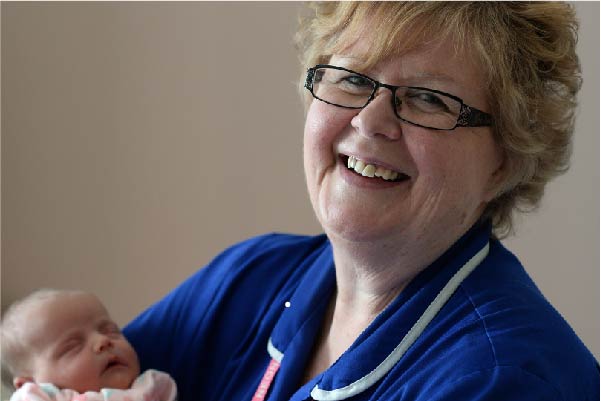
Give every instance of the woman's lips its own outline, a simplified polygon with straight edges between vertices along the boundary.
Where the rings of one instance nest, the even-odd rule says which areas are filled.
[[[370,177],[359,174],[353,169],[349,169],[344,161],[341,160],[336,167],[341,178],[349,184],[355,187],[373,190],[381,190],[403,186],[410,182],[409,178],[397,178],[397,180],[392,181],[383,179],[378,177]]]
[[[383,180],[389,182],[401,182],[410,179],[409,176],[401,172],[393,170],[375,163],[370,163],[353,156],[340,155],[341,161],[348,169],[363,177],[378,180]]]

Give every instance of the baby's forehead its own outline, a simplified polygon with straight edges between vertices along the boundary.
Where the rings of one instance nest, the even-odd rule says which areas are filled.
[[[27,339],[30,344],[44,346],[49,340],[53,340],[72,330],[94,324],[99,321],[110,320],[107,310],[94,295],[85,293],[70,293],[68,294],[60,294],[33,302],[24,309],[23,321],[28,323],[25,329]]]

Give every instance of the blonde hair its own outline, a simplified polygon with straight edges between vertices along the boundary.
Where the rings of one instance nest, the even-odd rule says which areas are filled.
[[[457,49],[464,48],[481,66],[486,78],[490,111],[494,119],[493,133],[504,154],[505,185],[501,193],[487,205],[482,217],[492,220],[495,234],[501,238],[513,231],[512,219],[514,211],[532,211],[539,205],[545,186],[551,179],[567,170],[570,156],[577,94],[581,85],[580,64],[575,51],[578,25],[573,8],[568,4],[556,2],[320,2],[310,4],[312,14],[302,19],[295,39],[303,69],[299,87],[307,105],[311,97],[303,88],[306,68],[322,63],[327,63],[332,55],[351,45],[357,37],[370,37],[370,52],[364,68],[388,57],[401,54],[423,44],[448,38],[453,39]]]
[[[24,372],[30,368],[31,356],[31,351],[25,333],[27,321],[23,320],[24,316],[32,307],[48,301],[67,296],[85,294],[89,294],[79,290],[39,289],[12,304],[8,308],[4,313],[0,325],[0,336],[2,372],[2,381],[7,384],[12,382],[12,378]]]

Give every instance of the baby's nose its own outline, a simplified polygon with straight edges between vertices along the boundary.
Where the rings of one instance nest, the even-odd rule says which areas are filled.
[[[112,346],[112,341],[107,336],[103,335],[98,335],[95,340],[94,345],[94,352],[99,353],[111,348]]]

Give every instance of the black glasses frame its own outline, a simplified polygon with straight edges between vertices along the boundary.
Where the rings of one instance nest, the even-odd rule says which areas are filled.
[[[319,64],[308,69],[304,87],[309,90],[313,97],[328,104],[343,108],[354,109],[362,109],[368,105],[375,97],[375,95],[379,88],[384,88],[389,89],[392,93],[391,101],[393,110],[397,118],[412,125],[424,128],[436,130],[447,131],[453,130],[458,127],[480,127],[493,125],[493,119],[490,114],[482,111],[470,106],[466,105],[462,99],[454,95],[429,88],[405,86],[398,86],[382,83],[370,77],[352,70],[337,66],[325,64]],[[396,98],[396,91],[400,88],[404,88],[424,90],[446,96],[457,101],[461,104],[460,111],[455,126],[451,128],[438,128],[421,125],[407,120],[399,116],[395,102]],[[315,73],[318,68],[327,68],[345,71],[362,77],[373,83],[374,89],[364,105],[359,107],[345,106],[333,103],[325,100],[317,96],[313,91],[313,86]]]

